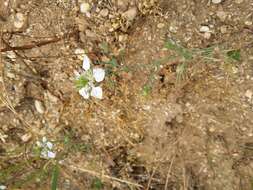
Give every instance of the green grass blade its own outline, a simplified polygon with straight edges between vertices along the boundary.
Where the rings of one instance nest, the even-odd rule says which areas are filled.
[[[227,53],[227,57],[228,57],[233,60],[238,61],[242,60],[241,59],[241,55],[240,50],[232,50],[228,52]]]
[[[52,174],[51,186],[51,190],[57,190],[58,179],[59,175],[59,168],[58,164],[56,164],[53,169]]]

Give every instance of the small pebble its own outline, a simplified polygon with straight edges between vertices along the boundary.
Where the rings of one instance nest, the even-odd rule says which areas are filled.
[[[227,28],[224,24],[223,27],[222,25],[220,29],[221,33],[225,34],[226,32],[227,34]]]
[[[221,0],[212,0],[212,3],[217,4],[221,3],[223,1]]]
[[[227,16],[226,12],[222,11],[219,11],[216,13],[219,19],[224,22],[225,21]]]
[[[211,33],[209,32],[205,32],[204,35],[205,40],[206,39],[210,39],[211,37]]]
[[[45,111],[45,109],[42,102],[38,100],[35,100],[35,107],[38,113],[43,114]]]
[[[15,74],[11,73],[12,72],[7,72],[6,75],[7,77],[12,79],[16,78]]]
[[[91,7],[90,8],[90,4],[86,3],[81,3],[80,8],[80,12],[83,13],[88,13]]]
[[[27,142],[31,139],[32,135],[29,133],[24,134],[21,138],[21,139],[23,142]]]
[[[252,99],[253,93],[251,90],[247,90],[245,94],[245,98],[246,96],[250,101]]]
[[[118,2],[118,8],[122,11],[126,11],[128,7],[129,2],[126,0],[118,0],[117,4]]]
[[[15,15],[14,26],[15,27],[19,29],[23,27],[25,23],[26,18],[25,17],[22,13],[18,13]]]
[[[100,11],[100,15],[103,17],[107,17],[109,13],[109,10],[107,9],[103,9]]]
[[[252,21],[245,21],[245,25],[250,26],[252,25]]]
[[[6,54],[7,57],[13,61],[15,61],[16,57],[16,54],[12,51],[7,51]]]
[[[123,13],[123,16],[129,20],[130,21],[134,20],[137,15],[137,9],[138,8],[134,7],[132,8],[127,11]]]
[[[165,27],[165,24],[164,23],[160,23],[156,26],[160,29],[161,29]]]
[[[235,0],[235,3],[239,4],[243,2],[243,0]]]
[[[205,32],[210,32],[210,30],[208,26],[201,26],[199,30],[201,30],[199,31],[204,33]]]

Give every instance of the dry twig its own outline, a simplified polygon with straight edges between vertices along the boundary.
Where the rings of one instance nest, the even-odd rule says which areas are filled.
[[[106,179],[112,181],[116,181],[121,183],[126,184],[130,186],[134,186],[139,188],[143,188],[143,186],[139,184],[126,180],[118,178],[103,174],[104,173],[101,173],[94,171],[84,168],[83,168],[72,163],[69,163],[65,166],[70,168],[76,170],[78,170],[82,172],[87,173],[91,175],[102,179]]]

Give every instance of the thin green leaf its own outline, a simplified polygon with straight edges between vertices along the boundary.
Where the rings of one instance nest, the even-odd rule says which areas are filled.
[[[184,59],[189,60],[193,58],[192,52],[189,50],[183,47],[182,47],[175,42],[171,40],[169,40],[165,43],[165,47],[170,50],[176,51],[178,55],[184,58]]]
[[[170,50],[173,50],[177,49],[178,46],[177,45],[175,42],[169,39],[165,44],[165,47]]]
[[[231,59],[236,61],[240,61],[241,59],[241,57],[240,50],[232,50],[227,52],[227,56]]]
[[[56,164],[53,169],[52,174],[51,186],[51,190],[57,190],[58,179],[59,175],[59,168],[58,164]]]
[[[95,178],[92,183],[91,187],[93,188],[91,189],[99,190],[103,188],[103,184],[101,180],[99,178]]]
[[[117,67],[118,65],[117,60],[114,58],[111,59],[111,60],[105,63],[106,64],[107,64],[113,67]]]

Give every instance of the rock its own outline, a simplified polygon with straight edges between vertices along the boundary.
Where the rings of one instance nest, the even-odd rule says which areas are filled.
[[[223,1],[221,0],[212,0],[212,3],[217,4],[221,3]]]
[[[219,19],[224,22],[227,16],[226,12],[223,11],[219,11],[216,13]]]
[[[43,114],[45,111],[45,109],[42,102],[38,100],[35,100],[35,107],[38,113]]]
[[[245,21],[245,25],[250,26],[253,24],[252,21]]]
[[[123,18],[124,16],[127,20],[131,21],[134,20],[137,15],[137,8],[135,7],[131,8],[130,9],[123,13]]]
[[[205,40],[206,39],[210,39],[211,37],[211,33],[209,32],[205,32],[204,35]]]
[[[205,32],[210,32],[210,30],[208,26],[201,26],[199,30],[199,31],[204,33]]]
[[[10,72],[7,72],[6,75],[7,77],[12,79],[16,78],[15,74]]]
[[[117,5],[119,10],[123,11],[123,12],[127,10],[129,3],[129,1],[125,0],[118,0]]]
[[[119,35],[118,40],[119,38],[119,42],[123,42],[127,40],[127,35]]]
[[[199,30],[202,34],[203,33],[205,34],[203,35],[205,39],[210,39],[211,35],[211,32],[209,26],[201,26]]]
[[[220,29],[221,33],[225,34],[226,32],[227,34],[227,28],[224,24],[223,27],[222,25]]]
[[[170,32],[175,33],[177,32],[177,27],[174,26],[170,26],[169,29]]]
[[[249,99],[250,101],[252,99],[253,93],[251,90],[247,90],[245,94],[245,97]]]
[[[109,13],[109,10],[107,9],[103,9],[100,11],[100,15],[103,17],[107,17]]]
[[[22,137],[21,135],[21,139],[23,142],[27,142],[31,139],[32,135],[29,133],[24,134]]]
[[[239,4],[243,2],[243,0],[235,0],[235,3]]]
[[[17,13],[15,16],[14,21],[14,27],[18,29],[20,29],[24,27],[27,19],[24,14],[20,13]]]
[[[161,29],[165,27],[165,24],[164,23],[160,23],[156,26],[160,29]]]
[[[89,12],[91,8],[89,3],[81,3],[80,6],[80,11],[81,13],[85,13],[85,14]]]
[[[7,51],[6,54],[7,57],[13,61],[17,60],[16,59],[16,54],[12,51]]]
[[[53,103],[57,103],[58,101],[58,97],[57,97],[50,92],[51,91],[47,91],[44,95],[44,97],[47,97],[49,101]]]

